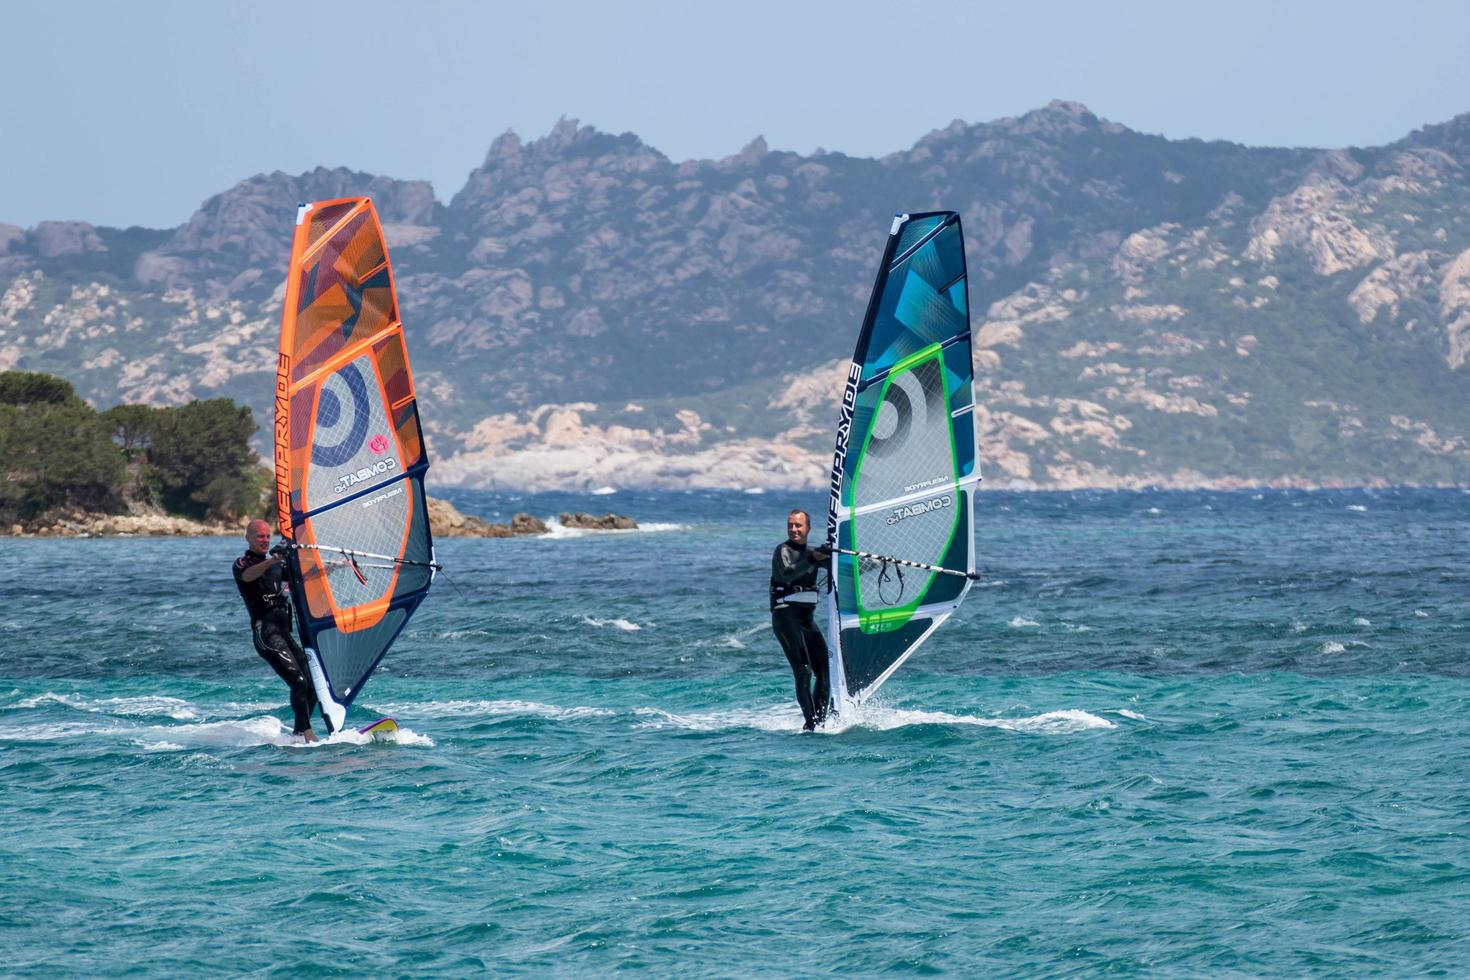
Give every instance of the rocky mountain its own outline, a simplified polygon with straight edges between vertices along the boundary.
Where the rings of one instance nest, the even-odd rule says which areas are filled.
[[[0,227],[0,366],[57,372],[98,405],[231,395],[267,421],[284,270],[297,202],[362,193],[375,197],[389,239],[438,481],[528,487],[623,485],[818,486],[824,481],[840,386],[892,211],[953,208],[963,215],[969,261],[983,466],[992,485],[1068,486],[1470,483],[1470,115],[1419,130],[1386,147],[1333,150],[1256,148],[1142,134],[1061,101],[1018,118],[949,126],[884,159],[771,151],[760,138],[727,159],[673,162],[631,134],[610,135],[565,119],[538,141],[503,134],[447,206],[424,184],[338,170],[256,176],[207,201],[186,225],[170,230],[96,228],[71,221]]]

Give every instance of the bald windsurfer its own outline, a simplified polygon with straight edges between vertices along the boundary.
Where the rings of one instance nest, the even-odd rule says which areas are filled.
[[[293,734],[301,736],[308,742],[319,741],[311,725],[311,714],[317,703],[309,675],[305,654],[292,636],[292,616],[290,595],[284,579],[285,562],[288,551],[283,545],[268,549],[272,532],[266,521],[257,519],[250,522],[246,529],[247,551],[233,563],[233,575],[250,617],[253,641],[256,651],[288,685],[294,720]]]
[[[804,718],[803,730],[810,731],[825,720],[830,695],[827,645],[814,620],[815,607],[821,598],[817,590],[817,572],[829,558],[827,551],[807,548],[811,517],[804,511],[795,509],[787,517],[787,539],[774,550],[770,583],[772,626],[793,671],[797,700]]]

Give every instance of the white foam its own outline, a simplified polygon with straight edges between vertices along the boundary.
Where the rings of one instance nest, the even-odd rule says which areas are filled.
[[[218,713],[234,715],[241,714],[251,715],[272,712],[282,707],[285,702],[276,700],[268,701],[246,702],[229,702],[220,706]]]
[[[1346,509],[1352,512],[1356,512],[1360,513],[1367,512],[1368,508],[1362,505],[1348,505]]]
[[[1066,734],[1095,729],[1111,729],[1116,727],[1111,721],[1079,709],[1063,709],[1020,718],[992,718],[958,715],[942,712],[890,708],[879,704],[863,704],[847,710],[823,729],[825,734],[836,734],[851,728],[873,729],[884,731],[916,725],[969,725],[1032,734]]]
[[[301,748],[330,744],[364,744],[373,740],[371,736],[359,734],[355,729],[337,733],[319,743],[308,743],[291,732],[276,716],[260,716],[176,725],[141,724],[131,721],[99,718],[95,721],[69,722],[7,728],[0,740],[25,742],[66,740],[99,736],[126,740],[148,752],[177,752],[203,748],[273,746]],[[388,738],[402,744],[432,746],[433,740],[401,727]],[[90,703],[98,705],[115,702],[175,701],[169,698],[100,699]],[[48,699],[65,703],[64,696],[41,695],[28,701],[43,703]],[[267,710],[277,707],[274,703],[261,706]]]
[[[591,491],[592,495],[601,496],[611,495],[617,493],[617,488],[609,486],[603,486]]]
[[[1135,720],[1147,720],[1143,714],[1127,709],[1119,709],[1117,712],[1120,716]]]
[[[1345,652],[1346,647],[1340,643],[1332,641],[1327,641],[1321,646],[1320,651],[1323,654],[1336,654]]]
[[[709,732],[748,728],[772,732],[800,731],[802,721],[801,714],[794,706],[775,706],[764,709],[734,709],[726,711],[680,714],[653,707],[636,708],[634,714],[644,720],[634,726],[636,729],[653,730],[676,728],[700,732]]]
[[[548,531],[542,538],[562,540],[591,536],[626,535],[644,533],[664,533],[672,531],[687,530],[688,525],[672,522],[641,522],[637,528],[627,529],[595,529],[566,527],[561,524],[559,518],[553,517],[545,521]]]
[[[5,728],[0,734],[0,742],[37,742],[56,741],[92,735],[112,729],[94,723],[72,722],[35,725],[21,725]]]
[[[434,743],[428,736],[422,735],[400,725],[396,731],[374,734],[360,732],[355,728],[349,728],[334,733],[326,739],[313,743],[306,743],[293,737],[291,743],[293,747],[310,748],[314,749],[324,747],[340,745],[367,745],[377,742],[391,742],[396,744],[420,747],[433,747]]]
[[[1007,624],[1013,628],[1038,627],[1041,625],[1037,621],[1020,616],[1016,616]]]
[[[398,705],[374,705],[377,709],[393,715],[408,714],[437,718],[458,717],[499,717],[532,716],[556,719],[571,719],[614,716],[617,712],[609,709],[583,706],[564,707],[523,700],[477,700],[462,699]]]
[[[305,743],[274,717],[262,716],[253,718],[170,726],[109,726],[96,728],[92,733],[127,737],[136,745],[147,751],[181,751],[202,747],[248,747],[266,745],[286,746]]]
[[[819,734],[836,735],[855,729],[886,731],[918,725],[969,725],[1024,733],[1053,735],[1116,727],[1111,721],[1081,710],[1067,709],[1021,718],[986,718],[931,711],[892,708],[873,703],[848,707],[819,730]],[[800,732],[801,716],[794,706],[782,705],[759,709],[735,709],[724,711],[680,714],[653,707],[637,708],[634,713],[644,719],[635,728],[651,730],[674,728],[703,732],[744,728],[783,733]]]
[[[1417,608],[1414,612],[1414,616],[1418,618],[1429,618],[1429,613],[1425,611]]]
[[[749,495],[763,495],[766,491],[762,488],[746,488],[742,492]]]
[[[495,635],[492,631],[481,629],[465,629],[461,630],[451,630],[445,631],[435,634],[436,638],[448,640],[456,640],[481,637],[489,637]]]
[[[624,631],[640,631],[643,627],[624,618],[602,619],[584,616],[582,622],[595,627],[611,626]]]
[[[35,708],[50,703],[60,704],[73,709],[92,713],[134,717],[152,717],[163,716],[178,720],[197,720],[203,716],[188,702],[178,698],[162,696],[145,696],[92,699],[81,696],[47,692],[18,702],[15,708]]]
[[[1352,625],[1362,627],[1367,627],[1372,625],[1370,620],[1364,617],[1357,617],[1352,620]]]

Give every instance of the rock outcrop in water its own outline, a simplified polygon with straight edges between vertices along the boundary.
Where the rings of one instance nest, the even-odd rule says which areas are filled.
[[[564,512],[559,515],[559,522],[563,527],[594,530],[631,530],[639,528],[637,522],[630,517],[608,513],[599,517],[584,512],[568,513]]]
[[[549,530],[546,524],[533,516],[525,513],[516,514],[509,525],[487,522],[477,516],[464,514],[446,500],[427,497],[431,532],[436,537],[480,537],[505,538],[546,534]]]

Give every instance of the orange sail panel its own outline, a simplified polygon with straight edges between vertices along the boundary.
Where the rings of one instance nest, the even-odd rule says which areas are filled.
[[[305,204],[299,209],[288,276],[279,352],[275,407],[275,469],[280,532],[295,544],[291,578],[302,638],[323,712],[333,730],[340,728],[345,712],[429,588],[435,569],[422,480],[428,464],[386,245],[375,209],[367,197]]]

